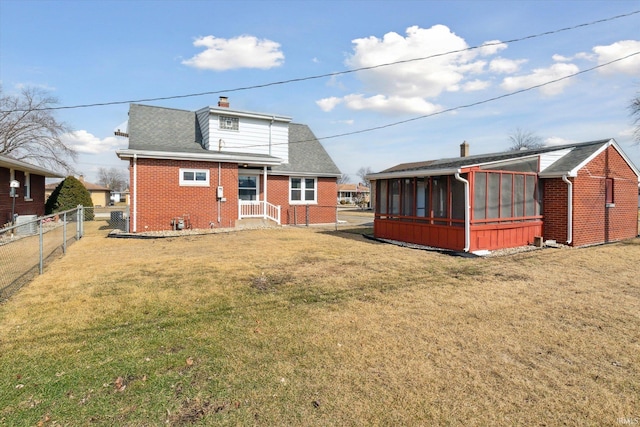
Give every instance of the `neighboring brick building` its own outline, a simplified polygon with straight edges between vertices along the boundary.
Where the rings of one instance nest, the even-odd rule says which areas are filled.
[[[4,156],[0,155],[0,226],[11,222],[12,211],[19,215],[31,215],[44,216],[45,207],[45,178],[59,178],[63,176],[52,171]],[[14,180],[18,181],[19,185],[15,193],[15,201],[11,194],[10,182]]]
[[[635,237],[638,233],[638,186],[640,173],[614,140],[597,141],[536,149],[470,156],[466,142],[461,147],[461,157],[404,164],[368,176],[374,184],[375,206],[374,233],[377,237],[461,251],[483,251],[532,244],[535,237],[575,246],[598,244]]]
[[[291,123],[290,117],[230,109],[226,98],[222,97],[217,107],[206,107],[195,112],[134,104],[130,106],[128,128],[129,148],[117,151],[117,156],[130,162],[130,232],[140,232],[184,228],[234,227],[244,218],[260,218],[286,224],[310,224],[336,222],[335,198],[340,171],[311,131],[306,125]]]

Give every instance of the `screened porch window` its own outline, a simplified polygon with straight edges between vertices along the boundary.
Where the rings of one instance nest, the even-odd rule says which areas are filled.
[[[430,177],[391,179],[376,181],[376,213],[397,219],[405,218],[409,221],[426,222],[443,225],[463,226],[466,206],[465,199],[464,183],[457,180],[452,176],[434,176]],[[468,173],[462,176],[468,177]]]
[[[537,178],[534,174],[503,172],[474,172],[473,220],[485,220],[494,219],[498,221],[486,221],[486,223],[500,222],[500,220],[509,220],[513,219],[522,221],[522,218],[529,218],[539,215],[540,209],[540,201]]]

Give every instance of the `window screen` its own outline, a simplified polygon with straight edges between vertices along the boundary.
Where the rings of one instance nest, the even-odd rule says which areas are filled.
[[[382,214],[386,214],[387,212],[388,193],[387,192],[388,184],[388,180],[381,180],[376,183],[377,193],[378,193],[377,206],[378,213]]]
[[[487,218],[499,218],[500,210],[499,212],[500,196],[500,174],[496,173],[488,173],[488,191],[487,204],[488,202],[487,211]]]
[[[396,215],[400,213],[400,180],[396,179],[391,180],[390,203],[390,213]]]
[[[474,178],[474,219],[486,219],[486,179],[487,173],[475,173]]]
[[[501,184],[501,195],[500,218],[508,218],[512,217],[513,197],[512,191],[513,187],[513,174],[503,174]]]
[[[402,215],[409,216],[414,216],[413,205],[414,207],[414,183],[413,179],[403,179],[403,187],[402,196],[403,202]]]

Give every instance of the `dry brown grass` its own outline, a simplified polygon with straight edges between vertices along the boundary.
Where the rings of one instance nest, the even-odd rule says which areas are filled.
[[[318,425],[608,425],[640,419],[640,240],[583,249],[549,249],[500,258],[461,258],[377,243],[353,233],[316,229],[284,228],[154,240],[108,239],[93,229],[42,275],[0,308],[0,389],[11,391],[0,399],[0,422],[30,425],[48,419],[62,424],[181,425],[199,424]]]

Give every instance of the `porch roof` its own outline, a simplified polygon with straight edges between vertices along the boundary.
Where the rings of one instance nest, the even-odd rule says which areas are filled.
[[[621,154],[638,176],[638,170],[623,152],[613,138],[593,141],[533,149],[484,154],[464,157],[450,158],[400,164],[377,173],[371,174],[366,177],[373,180],[378,179],[397,178],[421,176],[451,175],[469,168],[494,164],[498,165],[503,162],[516,159],[523,159],[529,157],[536,157],[548,153],[567,151],[560,158],[539,173],[541,177],[553,177],[567,174],[571,176],[587,162],[608,146],[613,145]]]

